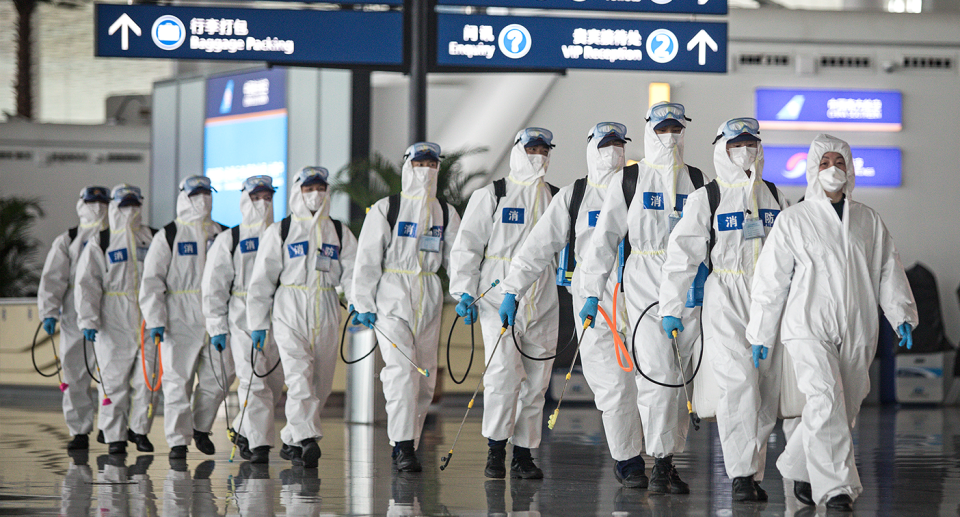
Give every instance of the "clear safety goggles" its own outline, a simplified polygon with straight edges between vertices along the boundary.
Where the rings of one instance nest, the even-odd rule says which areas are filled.
[[[537,145],[544,145],[551,148],[555,147],[552,143],[553,133],[547,129],[532,127],[523,130],[518,133],[517,142],[521,143],[524,147],[529,147]]]
[[[106,187],[98,186],[93,186],[85,188],[81,193],[80,198],[85,202],[101,202],[108,203],[111,198],[110,192]]]
[[[588,141],[595,138],[604,138],[607,136],[612,136],[624,141],[630,140],[626,137],[627,129],[624,124],[613,122],[604,122],[596,125],[588,134]]]
[[[307,166],[300,170],[297,180],[301,186],[305,186],[319,183],[328,184],[329,171],[325,167],[319,166]]]
[[[665,120],[672,119],[679,121],[690,121],[691,119],[687,118],[685,114],[685,109],[683,105],[678,103],[660,103],[650,108],[650,116],[646,120],[655,124],[656,125]]]
[[[115,189],[112,196],[113,200],[119,202],[135,200],[139,203],[143,198],[142,193],[140,188],[135,186],[125,185]]]
[[[745,133],[755,137],[759,140],[758,136],[760,131],[759,123],[756,119],[747,117],[730,119],[723,126],[721,132],[714,141],[714,143],[722,138],[732,139]]]
[[[408,147],[404,154],[405,161],[408,157],[411,161],[417,161],[431,159],[439,162],[442,159],[440,146],[431,142],[418,142]]]
[[[276,191],[272,183],[273,179],[271,176],[261,175],[248,177],[245,181],[244,179],[242,190],[250,193],[251,194],[263,191]]]
[[[189,196],[197,193],[201,190],[205,190],[209,192],[217,190],[212,187],[210,178],[203,176],[192,176],[185,179],[181,184],[180,190],[188,193]]]

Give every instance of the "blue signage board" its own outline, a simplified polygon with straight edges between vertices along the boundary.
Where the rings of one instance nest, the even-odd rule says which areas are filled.
[[[856,187],[897,187],[901,186],[902,154],[900,148],[874,147],[852,147],[856,177]],[[809,147],[791,146],[763,145],[765,161],[762,177],[781,186],[806,186],[806,164]]]
[[[544,9],[602,11],[617,11],[655,13],[682,13],[723,15],[728,13],[727,0],[436,0],[439,5],[451,5],[485,7],[535,8]]]
[[[95,4],[95,48],[97,56],[107,57],[183,59],[246,60],[307,65],[344,66],[398,67],[403,64],[403,14],[398,11],[334,11],[275,9],[250,9],[207,7],[182,7],[147,5]]]
[[[756,117],[760,122],[762,129],[784,130],[851,131],[900,131],[902,127],[902,94],[898,91],[874,90],[782,89],[757,88],[756,93]]]
[[[273,200],[274,219],[279,220],[286,215],[286,192],[285,185],[287,162],[288,119],[286,97],[287,70],[279,67],[270,69],[211,78],[207,80],[206,97],[206,116],[204,128],[204,174],[209,177],[214,188],[212,218],[222,224],[233,227],[241,222],[239,205],[243,181],[248,177],[256,175],[270,175],[277,190]]]
[[[524,70],[554,70],[572,68],[618,70],[709,72],[724,73],[727,69],[727,23],[642,20],[464,15],[439,13],[437,17],[437,63],[440,67],[517,69]]]

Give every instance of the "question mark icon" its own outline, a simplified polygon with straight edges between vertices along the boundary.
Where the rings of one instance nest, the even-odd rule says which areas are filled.
[[[498,40],[500,51],[507,57],[513,59],[519,59],[526,55],[529,51],[532,45],[530,34],[526,28],[518,24],[511,24],[501,30]]]
[[[511,51],[516,54],[519,50],[519,47],[523,40],[523,35],[517,30],[512,30],[508,33],[507,38],[511,44]]]

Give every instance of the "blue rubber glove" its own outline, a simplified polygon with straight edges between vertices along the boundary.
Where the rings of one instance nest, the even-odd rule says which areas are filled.
[[[684,329],[680,318],[675,317],[671,316],[664,316],[662,319],[662,326],[667,335],[672,338],[674,329],[678,332],[682,332]]]
[[[597,297],[588,297],[584,305],[579,314],[582,324],[586,321],[587,317],[591,317],[590,327],[593,328],[595,325],[599,301]]]
[[[226,334],[221,334],[210,337],[210,343],[215,347],[218,352],[223,352],[226,346]]]
[[[42,325],[45,332],[49,335],[53,335],[55,332],[57,320],[56,318],[49,317],[44,319]]]
[[[359,314],[356,310],[353,304],[349,304],[349,312],[353,314],[353,319],[352,317],[351,324],[354,325],[360,325],[360,323],[358,319],[359,315]]]
[[[377,318],[376,313],[370,312],[359,314],[356,318],[357,322],[373,330],[373,326],[375,323]]]
[[[510,325],[514,325],[517,307],[516,294],[506,293],[499,308],[499,315],[501,322]]]
[[[906,346],[908,350],[912,348],[913,343],[912,334],[912,325],[909,323],[902,323],[898,328],[899,334],[901,335],[901,339],[899,343],[900,347]]]
[[[150,337],[151,341],[155,341],[158,335],[161,342],[164,340],[164,333],[165,327],[150,328]]]
[[[251,338],[253,343],[253,347],[258,350],[262,351],[266,338],[267,334],[267,330],[255,330],[251,332]]]
[[[769,351],[768,347],[761,345],[752,345],[752,355],[753,361],[755,368],[759,368],[759,361],[766,359]]]
[[[82,330],[85,340],[91,343],[94,343],[96,339],[97,330],[93,329],[84,329]]]
[[[470,325],[478,320],[478,309],[476,305],[470,306],[474,302],[474,298],[468,294],[464,293],[461,297],[460,301],[456,307],[456,311],[459,316],[463,318],[466,325]]]

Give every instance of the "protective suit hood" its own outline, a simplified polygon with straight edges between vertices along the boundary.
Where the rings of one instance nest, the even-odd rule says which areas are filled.
[[[321,193],[321,195],[324,199],[322,204],[315,215],[307,208],[299,181],[295,181],[289,197],[289,204],[291,213],[295,218],[302,219],[310,219],[316,217],[327,217],[329,213],[329,190]],[[272,221],[272,211],[269,219]]]
[[[202,212],[198,211],[194,204],[188,195],[186,191],[180,191],[177,200],[177,218],[184,222],[188,223],[202,221],[207,222],[211,220],[211,215],[209,210]],[[212,195],[211,194],[199,194],[197,195]]]
[[[602,185],[606,185],[614,174],[621,170],[624,165],[622,159],[619,167],[612,167],[608,164],[603,162],[598,146],[600,139],[594,138],[587,142],[586,151],[586,157],[588,172],[588,178],[591,182]]]
[[[142,206],[129,206],[121,208],[119,205],[121,200],[116,199],[112,199],[108,207],[108,214],[109,226],[115,231],[120,231],[125,228],[135,232],[139,229],[142,223]],[[115,192],[119,189],[130,186],[128,184],[122,183],[113,187],[111,192]]]
[[[549,154],[545,157],[544,166],[540,169],[535,168],[530,159],[531,155],[527,154],[524,146],[521,142],[517,141],[511,150],[510,161],[510,177],[519,183],[524,184],[530,184],[543,177],[549,165]]]
[[[846,163],[846,183],[841,191],[850,199],[855,183],[855,168],[851,150],[848,143],[836,137],[826,134],[819,134],[812,142],[808,154],[806,164],[806,175],[808,184],[805,194],[805,199],[828,199],[818,178],[819,174],[819,163],[824,154],[828,152],[836,152],[842,155]]]
[[[731,160],[726,148],[726,144],[731,138],[723,136],[714,144],[714,155],[713,159],[718,178],[723,182],[732,185],[750,181],[757,182],[762,179],[762,174],[765,158],[762,143],[757,142],[757,155],[753,164],[749,169],[753,172],[749,178],[742,168]],[[725,123],[720,126],[717,134],[722,134]]]
[[[106,229],[108,224],[108,217],[109,207],[113,204],[112,200],[106,207],[101,203],[87,203],[82,199],[78,199],[76,207],[77,212],[80,222],[80,227],[86,228],[91,227],[95,227],[101,230]]]
[[[405,195],[414,198],[424,198],[428,200],[436,197],[438,169],[430,169],[429,173],[425,175],[419,174],[413,166],[411,159],[405,159],[401,169],[402,191]]]
[[[684,139],[685,133],[681,133],[681,137],[675,146],[671,147],[666,147],[654,130],[655,123],[650,121],[645,123],[644,128],[644,157],[643,161],[648,164],[654,166],[653,168],[662,174],[674,171],[683,166]],[[646,118],[650,118],[649,109]]]
[[[242,218],[241,224],[246,227],[253,227],[260,226],[264,229],[274,222],[274,217],[272,200],[262,203],[265,205],[263,213],[258,212],[256,203],[251,199],[248,191],[245,190],[241,192],[240,207]]]

